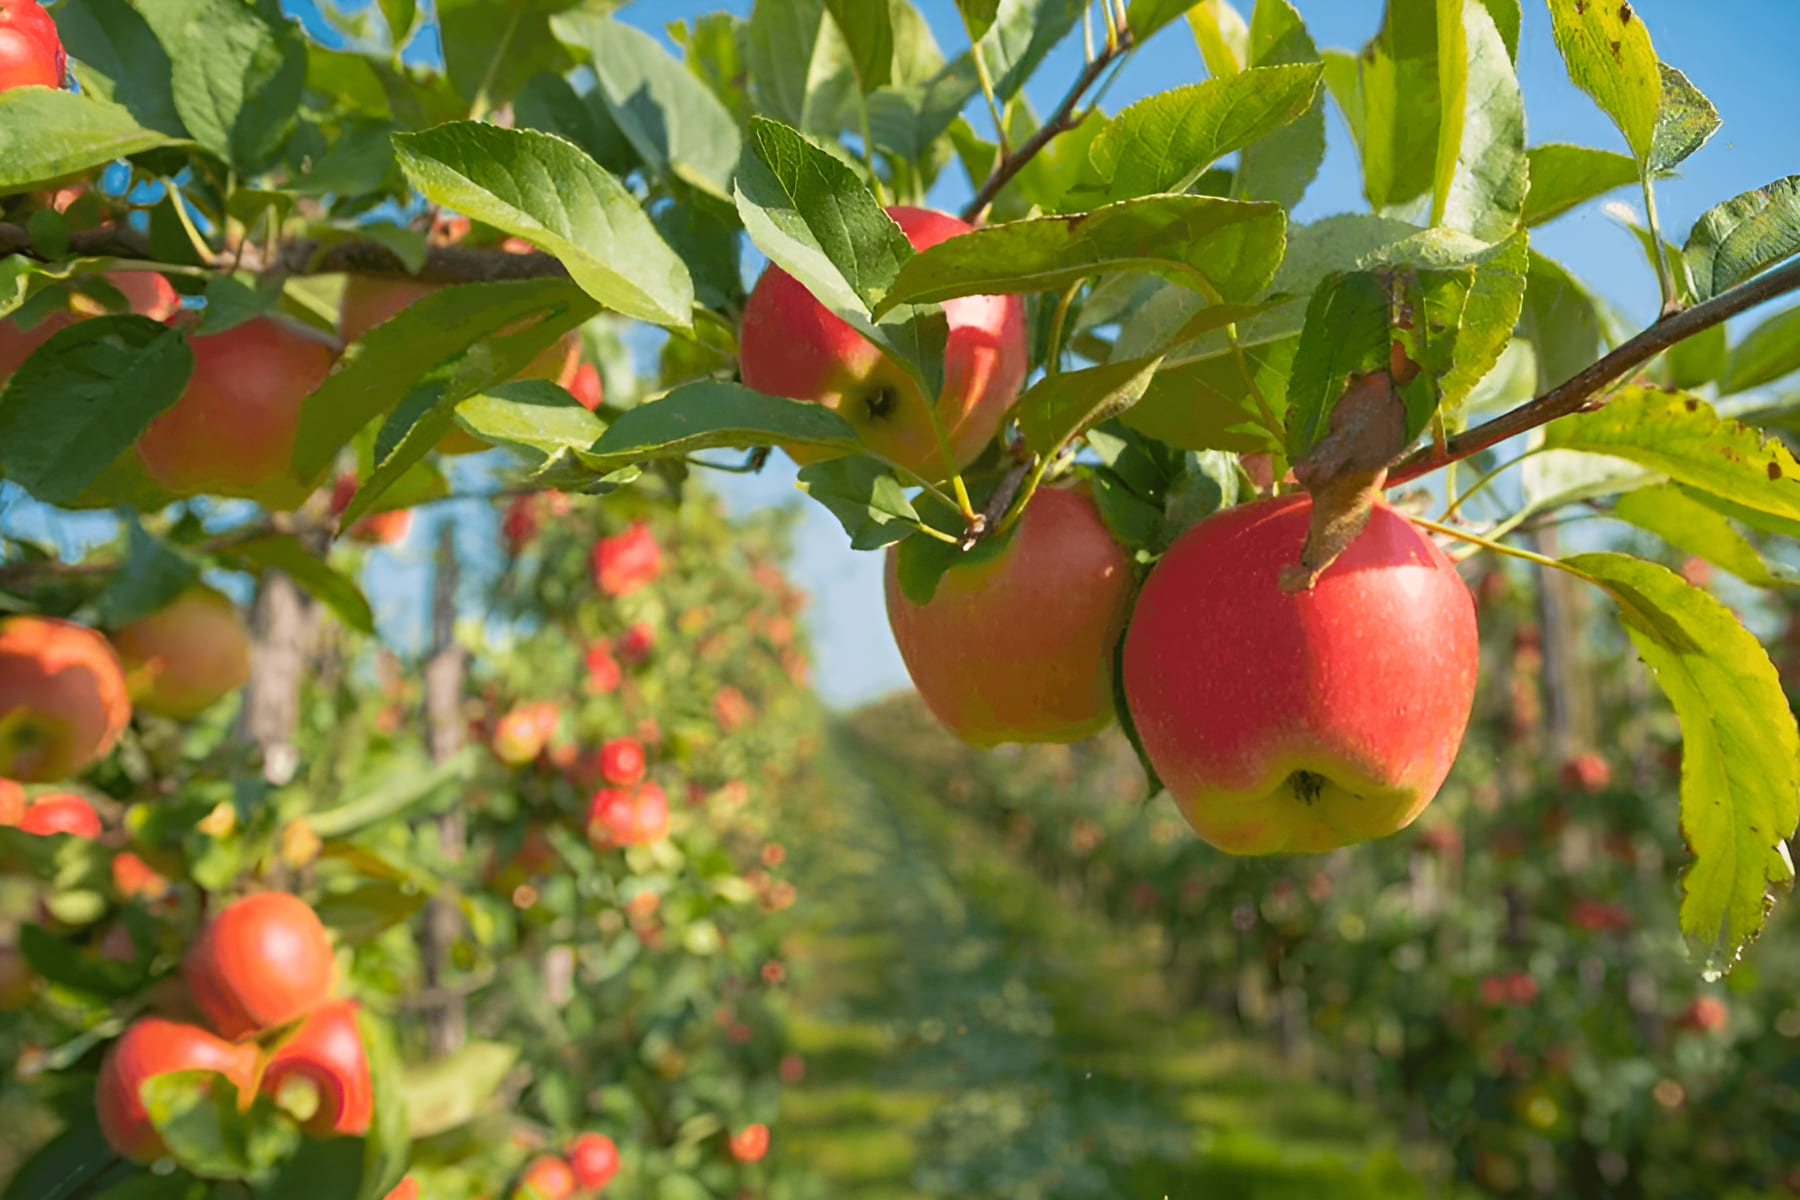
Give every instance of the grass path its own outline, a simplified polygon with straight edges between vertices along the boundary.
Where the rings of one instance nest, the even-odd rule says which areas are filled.
[[[791,1030],[808,1064],[805,1083],[788,1091],[781,1127],[789,1150],[827,1179],[829,1195],[868,1200],[1088,1197],[1153,1200],[1161,1198],[1400,1200],[1429,1194],[1404,1167],[1393,1136],[1340,1093],[1284,1074],[1267,1049],[1219,1033],[1205,1014],[1183,1014],[1168,994],[1150,949],[1068,903],[1006,855],[996,838],[919,793],[917,784],[841,742],[836,750],[833,806],[813,815],[792,848],[810,908],[833,922],[804,936]]]

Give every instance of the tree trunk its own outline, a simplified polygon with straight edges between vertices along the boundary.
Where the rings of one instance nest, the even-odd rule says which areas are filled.
[[[460,751],[465,736],[461,706],[466,656],[454,637],[458,575],[453,523],[445,521],[442,525],[432,595],[432,636],[430,656],[424,670],[425,712],[429,748],[434,762],[444,762]],[[439,997],[425,1012],[430,1051],[437,1056],[452,1054],[462,1046],[466,1038],[466,1006],[461,996],[453,994],[446,986],[451,951],[463,928],[456,896],[439,893],[427,904],[421,941],[427,987]],[[436,818],[440,845],[447,860],[457,862],[464,856],[466,826],[461,812],[453,810]]]

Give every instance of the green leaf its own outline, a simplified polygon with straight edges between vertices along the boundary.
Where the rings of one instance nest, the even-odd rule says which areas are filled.
[[[416,134],[395,134],[394,143],[407,178],[429,199],[524,239],[558,258],[589,296],[625,315],[657,324],[690,328],[694,286],[685,266],[664,241],[628,189],[575,146],[552,135],[462,121]]]
[[[313,906],[321,921],[342,943],[357,945],[371,940],[411,918],[425,904],[427,893],[418,887],[389,880],[364,881],[353,888],[328,892]]]
[[[552,17],[551,28],[566,45],[590,54],[602,94],[616,123],[652,172],[728,199],[741,148],[736,121],[710,90],[646,32],[594,13],[569,11]]]
[[[70,943],[52,934],[41,925],[26,923],[18,927],[17,948],[31,969],[48,981],[88,996],[111,1000],[129,996],[145,985],[145,971],[138,965],[78,952]],[[71,835],[54,835],[73,840]]]
[[[1765,385],[1800,369],[1800,308],[1792,308],[1771,317],[1749,332],[1730,352],[1721,387],[1721,394],[1728,395]]]
[[[15,372],[0,395],[0,472],[47,504],[73,500],[133,445],[152,419],[179,399],[192,370],[193,356],[181,334],[144,316],[111,315],[82,320],[56,332]]]
[[[65,0],[56,13],[57,28],[68,52],[77,62],[77,71],[84,93],[123,106],[143,128],[163,133],[174,139],[185,139],[189,134],[177,111],[171,84],[173,67],[169,56],[143,17],[125,0]]]
[[[1270,406],[1272,418],[1280,420],[1285,410],[1285,392],[1299,338],[1291,338],[1245,349],[1241,360],[1233,354],[1216,355],[1160,369],[1141,400],[1121,416],[1122,424],[1179,449],[1198,451],[1218,449],[1244,453],[1281,452],[1276,436],[1260,419],[1258,397]]]
[[[283,572],[302,589],[330,610],[351,629],[364,634],[374,634],[373,610],[355,582],[308,551],[298,539],[289,535],[272,535],[234,546],[219,555],[221,559],[258,571],[273,569]]]
[[[605,169],[621,177],[638,164],[637,154],[614,120],[602,97],[596,91],[580,96],[561,75],[544,71],[528,80],[514,100],[515,126],[554,134],[578,146]]]
[[[1236,199],[1273,201],[1290,210],[1298,204],[1323,163],[1326,149],[1324,96],[1321,89],[1308,109],[1292,122],[1245,146],[1240,152],[1232,194]],[[1273,67],[1291,64],[1320,64],[1322,78],[1323,68],[1317,49],[1296,8],[1287,0],[1257,0],[1244,44],[1246,67]],[[1190,19],[1205,11],[1202,5],[1190,10]]]
[[[249,1133],[243,1116],[237,1108],[237,1088],[221,1074],[204,1071],[184,1071],[150,1077],[140,1085],[140,1095],[150,1120],[177,1162],[202,1178],[240,1179],[250,1171]]]
[[[1318,93],[1321,69],[1316,63],[1254,68],[1159,93],[1130,106],[1105,125],[1089,150],[1091,175],[1063,207],[1076,208],[1152,194],[1186,191],[1215,161],[1292,122],[1310,109]]]
[[[1661,69],[1647,27],[1628,4],[1580,0],[1548,0],[1556,43],[1572,81],[1595,101],[1623,134],[1635,160],[1643,167],[1652,157],[1663,88]]]
[[[764,113],[813,136],[833,138],[851,118],[857,103],[857,80],[849,46],[821,0],[756,0],[749,19],[747,56],[751,81]]]
[[[1454,345],[1450,369],[1438,379],[1444,407],[1456,411],[1502,358],[1522,313],[1528,288],[1529,255],[1527,235],[1519,232],[1479,258],[1475,264],[1473,280],[1454,330],[1449,331]]]
[[[1131,0],[1126,12],[1126,25],[1140,44],[1168,24],[1180,19],[1194,0]]]
[[[660,399],[629,410],[612,423],[590,451],[579,456],[592,470],[607,471],[650,459],[683,457],[697,450],[798,444],[851,454],[860,447],[853,426],[829,409],[814,403],[769,396],[730,382],[700,381],[680,386]]]
[[[279,277],[272,277],[260,286],[254,287],[240,276],[220,273],[207,278],[205,294],[207,303],[200,323],[193,332],[199,335],[213,335],[274,311],[281,299],[283,282]]]
[[[1442,108],[1434,190],[1433,224],[1446,225],[1490,242],[1504,239],[1518,228],[1527,197],[1528,175],[1524,101],[1508,50],[1486,7],[1478,0],[1441,0],[1440,14],[1451,14],[1461,7],[1460,21],[1440,21],[1439,46]]]
[[[306,48],[275,0],[164,0],[138,8],[164,47],[171,62],[173,103],[188,131],[201,146],[227,162],[246,170],[260,165],[274,153],[292,130],[306,77]]]
[[[1520,334],[1533,344],[1537,360],[1539,392],[1546,391],[1568,380],[1595,361],[1602,347],[1602,334],[1598,309],[1593,298],[1563,266],[1536,251],[1530,253],[1526,292],[1519,326]]]
[[[0,194],[32,190],[146,150],[170,144],[178,140],[166,134],[141,127],[128,110],[99,99],[46,88],[15,88],[0,92]]]
[[[1652,148],[1648,164],[1650,172],[1669,172],[1703,146],[1721,128],[1722,120],[1710,100],[1693,85],[1682,71],[1660,62],[1662,89]]]
[[[1800,251],[1800,175],[1794,175],[1740,195],[1706,212],[1696,223],[1683,250],[1698,301],[1708,300]]]
[[[955,0],[957,9],[962,19],[966,31],[971,40],[979,40],[992,27],[997,15],[1000,0]]]
[[[63,1132],[43,1145],[15,1170],[3,1194],[4,1200],[74,1200],[100,1194],[113,1185],[143,1174],[141,1169],[119,1158],[106,1142],[91,1108]]]
[[[388,761],[373,779],[355,784],[355,797],[337,806],[308,814],[307,821],[313,832],[322,839],[344,838],[377,823],[405,814],[413,815],[434,810],[439,799],[454,795],[473,778],[484,751],[472,745],[441,763],[433,764],[418,756],[397,755]]]
[[[982,57],[993,81],[995,94],[1003,102],[1012,100],[1050,52],[1076,24],[1087,6],[1085,0],[1000,0],[993,24],[979,40]]]
[[[448,79],[461,116],[480,98],[491,106],[512,96],[525,80],[542,71],[559,71],[567,65],[566,55],[551,31],[553,15],[570,7],[569,0],[511,0],[498,8],[491,0],[435,0],[439,38]],[[416,127],[446,119],[439,117],[418,122],[404,119],[402,123]]]
[[[428,1138],[468,1123],[492,1100],[518,1060],[519,1048],[506,1042],[470,1041],[451,1055],[405,1069],[400,1086],[407,1127],[413,1138]]]
[[[1668,370],[1668,381],[1673,388],[1692,390],[1719,379],[1727,367],[1729,350],[1725,325],[1715,325],[1677,343],[1665,353],[1664,360]]]
[[[410,1157],[410,1138],[416,1135],[410,1127],[411,1100],[407,1075],[403,1067],[390,1023],[364,1008],[357,1012],[357,1022],[367,1057],[372,1088],[372,1115],[364,1141],[364,1171],[356,1200],[381,1200],[398,1184],[406,1172]],[[497,1078],[476,1094],[484,1098],[493,1094],[499,1083]]]
[[[1124,412],[1142,398],[1162,364],[1162,355],[1114,362],[1082,370],[1047,375],[1019,398],[1015,411],[1029,449],[1037,455],[1049,456],[1096,424]]]
[[[1360,117],[1350,123],[1360,131],[1365,196],[1377,211],[1407,203],[1432,192],[1442,117],[1438,59],[1437,0],[1388,0],[1381,32],[1365,46],[1359,60]]]
[[[1331,413],[1352,377],[1387,368],[1390,362],[1392,297],[1389,286],[1372,272],[1356,272],[1329,278],[1320,284],[1309,305],[1295,360],[1288,396],[1287,456],[1295,462],[1305,457],[1328,430]]]
[[[561,278],[460,285],[427,294],[353,344],[336,370],[303,405],[294,461],[297,475],[312,482],[321,479],[336,454],[366,424],[392,411],[434,367],[463,355],[479,342],[489,349],[457,380],[461,399],[511,378],[559,334],[592,316],[598,306],[575,283]],[[502,331],[541,315],[545,318],[524,335],[500,336]]]
[[[798,474],[798,486],[829,510],[842,524],[855,550],[875,550],[907,537],[919,526],[919,516],[887,465],[861,454],[828,460],[805,467]]]
[[[980,539],[966,551],[954,542],[948,542],[920,533],[899,542],[893,552],[896,579],[902,593],[916,605],[930,604],[944,575],[951,568],[973,567],[996,560],[1009,545],[1017,529],[1005,533]]]
[[[417,8],[416,0],[380,0],[380,7],[387,24],[392,45],[397,50],[406,44],[415,21]]]
[[[1778,676],[1764,649],[1723,604],[1664,568],[1619,554],[1595,553],[1564,559],[1565,564],[1600,585],[1616,600],[1628,634],[1675,709],[1682,726],[1681,827],[1694,861],[1684,874],[1680,924],[1691,949],[1710,978],[1728,969],[1763,925],[1771,885],[1786,885],[1795,874],[1783,842],[1800,822],[1800,736]]]
[[[894,32],[890,10],[886,0],[824,0],[825,6],[846,41],[862,91],[867,92],[890,82],[894,51]]]
[[[198,564],[146,532],[136,519],[129,521],[125,557],[96,600],[96,623],[104,628],[114,629],[159,611],[165,607],[198,578]]]
[[[1268,286],[1281,259],[1285,238],[1286,216],[1277,205],[1200,196],[1157,196],[1111,204],[1087,215],[1045,217],[985,227],[925,250],[904,265],[877,312],[902,304],[937,301],[969,295],[1029,292],[1063,287],[1078,280],[1122,270],[1148,270],[1170,281],[1211,291],[1227,301],[1247,301]]]
[[[461,402],[455,410],[458,423],[485,442],[533,451],[547,459],[567,449],[589,449],[604,431],[604,423],[560,386],[544,380],[523,380],[495,387]]]
[[[1676,484],[1658,484],[1629,491],[1620,496],[1612,508],[1611,516],[1658,536],[1678,550],[1721,567],[1756,587],[1800,586],[1800,576],[1784,568],[1772,568],[1751,542],[1721,513]]]
[[[361,1138],[339,1137],[321,1141],[305,1140],[294,1157],[283,1162],[275,1178],[255,1193],[257,1200],[310,1200],[322,1196],[357,1196],[363,1178],[365,1146]]]
[[[1216,77],[1227,76],[1243,69],[1248,63],[1248,27],[1241,14],[1226,0],[1199,0],[1187,9],[1187,19],[1209,73]]]
[[[1528,149],[1530,188],[1525,201],[1523,220],[1528,227],[1544,224],[1584,203],[1616,189],[1638,183],[1636,162],[1627,155],[1578,145],[1547,144]]]
[[[1800,519],[1800,466],[1784,444],[1747,425],[1718,416],[1710,405],[1692,396],[1628,386],[1618,391],[1602,410],[1562,418],[1545,428],[1545,446],[1618,457],[1743,506],[1789,519]]]

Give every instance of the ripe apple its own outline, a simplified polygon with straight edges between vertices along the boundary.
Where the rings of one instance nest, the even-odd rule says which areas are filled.
[[[420,1185],[415,1177],[408,1175],[385,1196],[382,1200],[420,1200]]]
[[[871,450],[926,478],[941,480],[972,461],[998,431],[1004,414],[1016,398],[1029,368],[1023,302],[1019,296],[970,296],[943,302],[948,325],[942,391],[931,408],[910,375],[817,301],[797,280],[771,263],[752,290],[743,319],[740,362],[744,383],[765,393],[824,404],[848,420]],[[964,222],[937,211],[901,206],[887,209],[915,249],[923,250],[972,229]],[[815,448],[788,447],[788,454],[803,465],[828,456]],[[945,462],[931,422],[934,410],[955,461]]]
[[[153,272],[121,271],[104,272],[102,277],[125,296],[132,312],[160,321],[165,320],[179,308],[179,297],[164,276]],[[23,330],[11,319],[0,321],[0,381],[13,374],[35,350],[57,332],[82,319],[74,311],[66,309],[48,314],[27,330]],[[4,59],[4,48],[0,45],[0,59]],[[0,42],[4,42],[4,34],[0,31]]]
[[[125,670],[134,703],[142,710],[178,720],[193,720],[223,697],[245,686],[251,675],[250,637],[237,606],[219,591],[197,584],[182,592],[162,610],[121,627],[111,638]]]
[[[600,749],[600,770],[602,778],[609,784],[620,787],[635,785],[643,780],[646,768],[646,758],[643,746],[634,738],[617,738],[606,742]]]
[[[297,1032],[274,1052],[265,1068],[259,1089],[264,1093],[282,1100],[301,1090],[311,1091],[316,1107],[301,1123],[302,1130],[312,1137],[365,1134],[371,1120],[373,1096],[368,1062],[357,1020],[357,1003],[343,999],[322,1005],[307,1016]]]
[[[148,474],[162,487],[179,495],[209,494],[252,499],[272,509],[293,509],[306,500],[311,490],[293,475],[292,460],[303,401],[326,379],[340,351],[337,342],[310,328],[277,316],[262,316],[215,334],[187,338],[194,357],[194,371],[180,399],[153,420],[138,441],[138,453]]]
[[[1594,751],[1587,751],[1575,755],[1563,764],[1558,776],[1559,783],[1568,790],[1592,794],[1604,791],[1610,786],[1612,776],[1610,764],[1604,757]]]
[[[616,846],[647,845],[661,840],[668,833],[669,819],[666,795],[657,783],[645,782],[628,789],[603,788],[596,792],[590,802],[586,822],[587,837],[597,851]]]
[[[640,665],[647,661],[653,651],[655,643],[655,627],[647,622],[640,622],[631,626],[620,640],[618,648],[619,656],[627,663],[634,666]]]
[[[533,1160],[522,1174],[514,1194],[515,1200],[569,1200],[579,1188],[573,1169],[563,1159],[545,1154]]]
[[[550,700],[516,706],[501,717],[496,726],[491,745],[496,757],[508,766],[524,766],[534,761],[545,748],[554,735],[560,719],[560,708]]]
[[[662,570],[662,550],[654,535],[642,521],[633,523],[624,533],[599,539],[590,553],[590,569],[596,588],[604,595],[618,597],[634,593],[654,582]]]
[[[90,802],[84,797],[71,793],[52,793],[38,796],[32,800],[17,824],[21,831],[40,836],[62,833],[89,840],[99,837],[103,828],[100,818]]]
[[[26,782],[40,782],[73,776],[109,752],[128,723],[131,711],[126,681],[116,653],[106,639],[90,628],[55,618],[22,616],[0,619],[0,775]]]
[[[96,1086],[96,1110],[103,1136],[115,1152],[132,1161],[148,1165],[167,1152],[149,1116],[139,1091],[143,1083],[155,1076],[184,1071],[209,1071],[222,1075],[237,1088],[241,1102],[247,1104],[255,1085],[258,1051],[254,1044],[233,1044],[197,1027],[148,1016],[133,1023],[109,1049],[103,1061]]]
[[[1133,582],[1130,558],[1109,534],[1086,488],[1046,488],[1034,496],[1002,549],[984,561],[954,565],[943,574],[929,603],[917,604],[900,587],[896,554],[890,551],[886,568],[886,602],[891,629],[915,686],[937,719],[964,741],[983,747],[1008,742],[1071,742],[1097,733],[1113,722],[1112,659],[1127,618]]]
[[[718,689],[713,700],[715,718],[721,730],[729,734],[741,728],[755,718],[756,710],[751,701],[735,686],[727,685]]]
[[[386,322],[424,296],[444,286],[415,280],[352,275],[347,280],[340,307],[339,330],[345,343],[358,341],[370,330]],[[538,354],[516,378],[553,380],[571,391],[579,370],[580,337],[572,331]],[[457,426],[444,435],[435,449],[446,455],[462,455],[489,449],[489,444]]]
[[[16,826],[23,817],[27,808],[27,802],[24,788],[16,781],[0,778],[0,826]]]
[[[1378,501],[1364,530],[1308,591],[1289,593],[1277,581],[1283,567],[1298,561],[1310,521],[1310,498],[1290,495],[1227,510],[1186,531],[1155,567],[1138,599],[1124,648],[1124,689],[1144,750],[1191,825],[1208,843],[1233,854],[1320,852],[1393,832],[1409,824],[1433,798],[1456,756],[1472,705],[1479,656],[1473,598],[1447,557],[1400,514]]]
[[[1727,1006],[1721,998],[1710,994],[1696,997],[1678,1017],[1676,1023],[1678,1028],[1687,1031],[1704,1033],[1718,1031],[1727,1025],[1729,1014]]]
[[[620,1164],[619,1151],[613,1139],[604,1135],[589,1132],[578,1135],[567,1147],[567,1160],[582,1190],[597,1191],[606,1187],[617,1174]]]
[[[169,893],[171,886],[169,881],[132,851],[121,851],[111,859],[110,868],[115,888],[123,899],[160,900]]]
[[[596,367],[591,363],[579,363],[579,365],[565,386],[580,404],[591,412],[596,410],[603,404],[603,384]]]
[[[738,1162],[748,1164],[758,1162],[766,1155],[770,1142],[770,1131],[765,1124],[758,1123],[750,1125],[731,1135],[728,1142],[731,1155]]]
[[[272,890],[245,897],[230,904],[212,921],[183,959],[183,973],[191,993],[213,1027],[229,1039],[241,1039],[308,1014],[330,999],[337,970],[329,937],[317,914],[297,896]]]
[[[54,21],[35,0],[0,0],[0,91],[31,85],[61,88],[66,74],[66,58]]]

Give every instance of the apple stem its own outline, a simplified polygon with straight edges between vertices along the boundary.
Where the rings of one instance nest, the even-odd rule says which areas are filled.
[[[1468,531],[1410,514],[1403,514],[1407,520],[1423,529],[1467,543],[1483,549],[1521,559],[1543,567],[1553,568],[1591,581],[1590,577],[1557,559],[1496,541]]]

